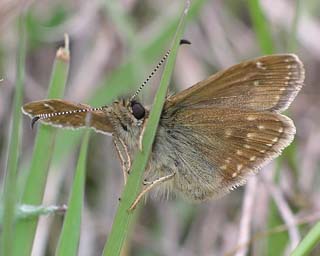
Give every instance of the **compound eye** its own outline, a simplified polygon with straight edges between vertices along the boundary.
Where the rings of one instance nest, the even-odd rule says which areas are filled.
[[[131,104],[131,106],[132,112],[135,118],[139,120],[145,117],[145,108],[140,103],[136,101],[132,101]]]

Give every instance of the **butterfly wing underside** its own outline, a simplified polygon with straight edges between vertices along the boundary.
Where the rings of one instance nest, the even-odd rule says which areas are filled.
[[[31,102],[26,104],[22,107],[23,113],[31,117],[35,122],[39,119],[42,123],[62,128],[71,128],[75,129],[84,127],[88,126],[95,129],[98,132],[109,134],[112,133],[112,128],[111,124],[109,120],[104,112],[100,110],[90,111],[91,107],[88,105],[82,104],[78,104],[58,99],[50,99],[44,100]]]
[[[288,107],[303,85],[304,77],[304,68],[297,56],[292,54],[267,56],[244,62],[216,74],[186,90],[169,98],[164,107],[163,126],[170,128],[169,141],[178,153],[179,171],[177,185],[179,191],[189,199],[197,201],[221,196],[237,186],[244,184],[248,175],[255,172],[274,158],[281,154],[282,150],[292,142],[295,132],[295,127],[291,119],[279,113]],[[169,127],[168,120],[174,124]]]

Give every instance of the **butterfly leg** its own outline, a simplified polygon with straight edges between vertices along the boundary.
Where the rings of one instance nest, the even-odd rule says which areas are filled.
[[[147,185],[146,186],[138,195],[132,204],[129,209],[129,211],[133,211],[136,207],[145,194],[149,191],[154,187],[171,179],[175,176],[175,173],[171,173],[171,174],[161,177],[151,182],[145,182],[143,183]]]
[[[121,162],[123,174],[124,180],[124,184],[126,184],[127,178],[128,175],[131,167],[131,160],[126,146],[123,141],[119,138],[115,138],[117,137],[115,135],[113,141],[119,157]]]
[[[121,162],[122,169],[123,173],[124,183],[125,185],[127,180],[127,176],[126,167],[125,160],[121,152],[119,144],[117,144],[116,140],[113,140],[114,144],[118,154],[119,158]]]
[[[125,154],[127,159],[127,166],[126,170],[128,174],[130,173],[131,165],[131,159],[129,154],[128,149],[126,145],[123,140],[119,138],[119,140],[121,143],[124,149]]]
[[[144,122],[143,125],[141,132],[139,136],[139,150],[142,151],[142,146],[143,148],[142,142],[146,126],[146,122]]]

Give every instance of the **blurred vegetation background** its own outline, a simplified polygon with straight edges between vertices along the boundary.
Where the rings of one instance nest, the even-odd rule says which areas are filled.
[[[185,36],[193,45],[180,47],[171,85],[171,92],[180,91],[207,77],[215,72],[247,59],[265,54],[291,52],[297,53],[304,63],[306,71],[305,85],[288,111],[297,126],[296,140],[285,152],[281,158],[265,167],[257,176],[249,179],[248,184],[219,200],[195,205],[178,198],[167,201],[149,199],[142,208],[131,236],[123,251],[123,255],[288,255],[320,218],[320,117],[319,113],[320,103],[319,71],[320,57],[320,4],[318,0],[297,1],[291,0],[232,1],[212,0],[193,0]],[[136,0],[108,1],[103,0],[83,1],[75,0],[61,1],[1,0],[0,6],[0,78],[4,79],[0,84],[0,185],[3,192],[7,163],[17,78],[19,73],[17,58],[22,43],[25,48],[23,87],[23,103],[46,98],[57,49],[64,44],[64,32],[69,34],[71,55],[68,78],[63,98],[75,102],[87,103],[96,106],[107,104],[120,97],[131,95],[145,79],[169,47],[182,9],[182,1],[164,1]],[[123,179],[120,164],[110,137],[92,133],[90,139],[86,166],[85,193],[78,255],[100,255],[109,233],[123,187]],[[54,144],[49,144],[47,150],[53,151],[43,199],[43,206],[67,204],[79,153],[82,131],[66,131],[58,130]],[[31,130],[29,117],[23,116],[19,136],[17,173],[14,185],[16,200],[20,202],[29,178],[30,166],[37,129]],[[32,255],[54,255],[64,219],[63,213],[40,217],[32,247]],[[151,105],[161,74],[161,70],[142,93],[141,100],[146,105]],[[319,245],[310,255],[320,255]],[[19,246],[14,238],[13,246]]]

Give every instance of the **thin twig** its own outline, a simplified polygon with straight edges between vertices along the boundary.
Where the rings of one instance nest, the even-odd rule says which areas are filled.
[[[257,187],[257,179],[256,177],[252,177],[252,178],[248,180],[246,187],[243,203],[242,213],[242,217],[241,218],[238,239],[238,243],[236,244],[249,244],[247,243],[250,239],[250,223],[252,219],[252,215],[254,207],[255,192]],[[239,250],[237,251],[236,256],[244,256],[246,255],[248,250],[248,246],[244,246]]]
[[[282,192],[272,183],[264,176],[266,175],[262,175],[261,178],[273,198],[281,216],[288,227],[288,231],[290,239],[290,249],[293,250],[298,244],[300,240],[300,234],[297,228],[294,223],[296,223],[294,214],[292,212],[288,204],[284,198]]]

